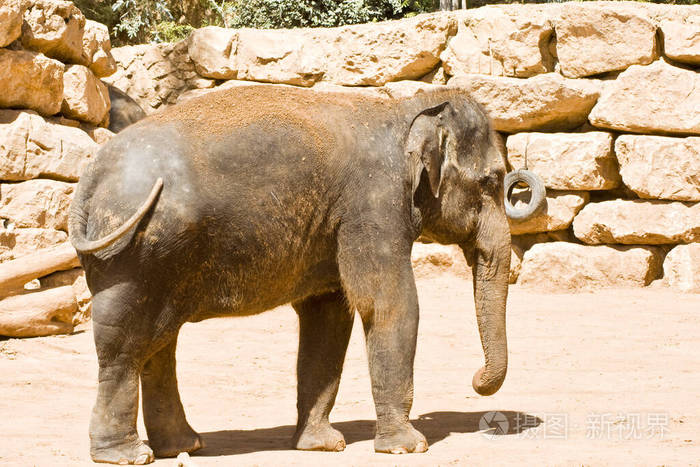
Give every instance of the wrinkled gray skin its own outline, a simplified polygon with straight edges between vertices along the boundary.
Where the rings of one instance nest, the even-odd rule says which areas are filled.
[[[111,85],[107,85],[111,104],[109,118],[109,130],[115,133],[119,133],[130,125],[146,117],[146,114],[136,101],[119,89]]]
[[[254,87],[215,92],[183,104],[131,126],[104,146],[79,183],[70,218],[71,239],[79,251],[93,297],[94,336],[99,363],[99,390],[90,425],[91,453],[94,461],[141,463],[198,449],[202,443],[185,418],[174,373],[177,334],[183,323],[224,315],[252,315],[291,302],[301,320],[298,365],[298,426],[293,442],[297,449],[342,450],[346,445],[342,434],[330,426],[328,417],[335,399],[356,308],[364,325],[377,422],[375,449],[381,453],[425,452],[427,439],[408,422],[413,395],[413,367],[418,321],[418,302],[410,258],[412,244],[420,235],[435,242],[460,245],[473,269],[477,318],[486,364],[473,378],[475,391],[486,396],[500,389],[507,367],[505,313],[510,255],[510,236],[503,203],[504,160],[482,108],[455,90],[425,91],[410,99],[392,100],[280,87]],[[116,242],[91,254],[89,241],[110,235],[141,207],[148,214]],[[151,448],[139,439],[136,429],[139,379],[142,386],[144,420]],[[159,193],[157,178],[165,181]],[[144,202],[154,193],[154,203]]]

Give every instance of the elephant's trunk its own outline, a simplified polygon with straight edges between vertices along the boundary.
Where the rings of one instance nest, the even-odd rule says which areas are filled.
[[[462,249],[473,267],[474,295],[477,322],[485,358],[485,365],[475,373],[472,383],[474,390],[481,395],[488,396],[498,391],[504,381],[507,369],[506,306],[508,290],[508,279],[510,264],[510,235],[507,221],[504,214],[499,213],[489,219],[490,227],[480,232],[474,249]],[[494,217],[498,218],[499,222],[494,222]]]

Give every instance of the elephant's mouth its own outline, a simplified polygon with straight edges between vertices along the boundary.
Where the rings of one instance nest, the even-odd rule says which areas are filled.
[[[504,201],[507,217],[513,220],[522,221],[530,219],[540,212],[546,204],[546,192],[544,183],[540,177],[535,173],[525,169],[520,169],[508,173],[505,177],[504,182]],[[529,190],[529,199],[527,199],[526,192],[520,192],[516,195],[513,189],[525,185]]]

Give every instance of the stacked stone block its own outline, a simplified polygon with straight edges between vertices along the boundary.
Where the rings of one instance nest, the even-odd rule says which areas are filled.
[[[86,20],[73,4],[64,0],[0,0],[0,262],[16,261],[40,248],[66,244],[66,210],[83,166],[110,135],[105,128],[110,103],[102,79],[127,93],[151,113],[182,99],[223,87],[278,84],[407,97],[426,87],[448,85],[465,90],[490,113],[495,129],[503,135],[506,163],[515,170],[526,165],[543,177],[547,190],[547,208],[534,219],[511,224],[513,243],[511,281],[527,286],[561,290],[664,284],[683,291],[700,293],[700,6],[659,5],[633,2],[596,2],[537,5],[503,5],[423,15],[398,21],[333,28],[286,30],[236,30],[208,27],[194,31],[187,40],[173,44],[149,44],[111,49],[106,27]],[[419,246],[414,252],[418,275],[429,275],[439,269],[465,270],[461,251],[437,246]],[[40,279],[36,287],[61,287],[81,276],[77,270],[56,279]],[[14,292],[12,307],[28,290]]]
[[[487,109],[495,127],[505,138],[508,163],[512,169],[527,166],[543,177],[547,190],[547,207],[537,218],[511,224],[514,248],[511,280],[547,289],[568,290],[605,286],[641,286],[663,277],[663,282],[681,290],[700,292],[697,245],[700,236],[700,6],[657,5],[632,2],[575,2],[562,4],[489,6],[478,9],[421,16],[397,22],[317,30],[273,31],[233,30],[211,27],[195,31],[186,43],[197,74],[221,83],[225,80],[305,86],[383,86],[377,90],[392,95],[410,95],[426,83],[456,86],[466,91]],[[417,264],[432,260],[416,257]]]
[[[0,0],[0,334],[22,336],[69,332],[73,326],[89,317],[90,296],[76,259],[64,260],[65,252],[70,251],[67,234],[68,208],[82,169],[96,154],[100,143],[112,135],[107,129],[110,105],[107,87],[100,79],[117,71],[116,62],[111,54],[109,36],[106,26],[86,19],[72,2],[61,0]],[[19,285],[15,280],[29,267],[39,275]]]

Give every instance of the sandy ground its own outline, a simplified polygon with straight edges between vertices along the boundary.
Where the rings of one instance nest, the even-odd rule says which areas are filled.
[[[342,453],[299,452],[288,449],[295,421],[295,366],[298,320],[289,306],[250,318],[218,319],[186,326],[182,331],[178,351],[180,390],[190,423],[202,434],[207,447],[192,458],[199,465],[451,465],[699,465],[700,456],[700,295],[680,295],[664,289],[618,290],[576,295],[543,295],[513,287],[509,300],[508,323],[510,351],[509,373],[503,388],[493,397],[480,397],[471,390],[470,379],[483,360],[475,322],[470,283],[452,275],[420,280],[421,323],[415,375],[415,401],[411,418],[432,444],[428,453],[395,456],[373,453],[374,414],[361,327],[356,323],[332,420],[345,435],[349,447]],[[87,426],[95,393],[97,368],[90,328],[71,336],[0,341],[0,465],[89,465]],[[155,465],[176,465],[173,459],[159,459]]]

